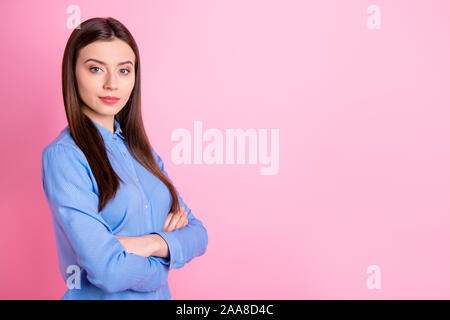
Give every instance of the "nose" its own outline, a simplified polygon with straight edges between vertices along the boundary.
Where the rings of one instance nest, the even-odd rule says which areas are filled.
[[[114,73],[110,73],[106,75],[104,87],[106,89],[117,89],[117,80],[116,75],[112,74]]]

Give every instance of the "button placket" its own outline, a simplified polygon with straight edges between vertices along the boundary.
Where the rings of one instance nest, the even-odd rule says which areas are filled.
[[[137,176],[136,170],[132,159],[130,154],[126,155],[128,154],[126,152],[122,150],[122,154],[126,157],[126,161],[128,162],[128,165],[134,175],[136,183],[137,182],[138,182],[137,184],[140,190],[142,195],[146,202],[145,207],[145,209],[149,209],[149,202],[144,192]],[[123,147],[125,147],[124,145]]]

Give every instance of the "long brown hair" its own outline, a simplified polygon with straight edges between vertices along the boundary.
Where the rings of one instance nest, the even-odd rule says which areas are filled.
[[[72,138],[85,155],[96,180],[99,191],[99,199],[98,212],[102,211],[110,199],[114,197],[119,187],[119,181],[124,182],[115,172],[110,164],[102,137],[92,120],[81,111],[82,102],[79,96],[77,83],[75,75],[75,67],[79,51],[85,46],[97,40],[109,41],[117,38],[126,42],[132,49],[136,57],[135,66],[135,85],[127,103],[115,117],[119,123],[129,149],[134,158],[144,167],[160,179],[168,188],[172,196],[171,211],[178,211],[180,207],[176,191],[170,180],[164,175],[152,153],[150,143],[144,128],[141,112],[141,92],[140,59],[137,44],[129,31],[122,23],[110,17],[106,18],[90,18],[80,24],[79,28],[75,28],[69,38],[65,48],[62,64],[62,87],[65,110]]]

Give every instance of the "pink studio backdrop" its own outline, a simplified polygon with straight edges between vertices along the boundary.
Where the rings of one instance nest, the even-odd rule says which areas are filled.
[[[443,0],[424,1],[398,0],[307,1],[265,0],[121,1],[103,1],[76,1],[82,21],[97,16],[117,18],[128,27],[138,43],[142,61],[143,108],[146,129],[151,142],[159,151],[174,182],[186,202],[208,230],[209,242],[207,252],[169,275],[169,283],[174,299],[450,299],[450,253],[448,249],[450,220],[450,114],[449,107],[450,43],[448,39],[450,28],[450,2]],[[56,247],[50,213],[41,185],[41,151],[66,125],[61,89],[61,61],[65,44],[72,30],[67,26],[74,14],[68,9],[74,1],[6,1],[1,4],[1,124],[0,193],[1,227],[0,299],[60,299],[67,288],[58,271]],[[258,156],[257,163],[248,163],[248,144],[245,164],[175,164],[170,155],[177,142],[170,140],[173,131],[185,128],[194,137],[194,121],[202,121],[203,131],[215,129],[225,137],[227,129],[267,130],[270,143],[271,129],[279,129],[279,168],[273,175],[261,175],[261,169],[268,166]],[[370,29],[367,23],[371,4],[379,7],[380,29]],[[368,269],[377,266],[381,287],[372,288],[367,284],[371,274]]]

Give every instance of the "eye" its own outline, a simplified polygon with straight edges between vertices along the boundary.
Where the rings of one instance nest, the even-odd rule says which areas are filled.
[[[88,70],[97,69],[101,69],[98,67],[92,67]],[[93,72],[96,73],[98,72]]]
[[[121,72],[122,74],[126,74],[130,73],[130,70],[126,69],[121,69],[121,71],[124,70],[128,72],[125,73]]]

